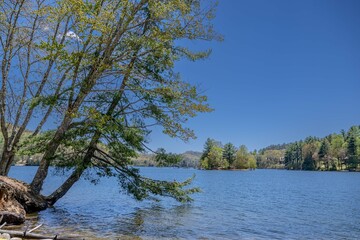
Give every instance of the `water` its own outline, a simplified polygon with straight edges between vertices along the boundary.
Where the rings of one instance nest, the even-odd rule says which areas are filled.
[[[167,197],[158,203],[149,201],[137,202],[130,197],[119,192],[115,178],[105,178],[96,186],[83,179],[75,185],[66,196],[57,203],[55,207],[39,213],[36,219],[30,220],[26,224],[33,226],[39,223],[44,223],[42,230],[49,233],[56,233],[68,235],[77,234],[90,239],[360,239],[360,174],[348,172],[316,172],[273,170],[239,171],[204,171],[189,169],[159,168],[141,168],[141,172],[146,176],[172,180],[183,180],[196,174],[194,185],[201,187],[203,193],[194,195],[194,203],[182,205]],[[31,167],[13,167],[10,176],[30,182],[37,168]],[[55,176],[45,184],[44,191],[48,193],[59,185],[65,177]]]

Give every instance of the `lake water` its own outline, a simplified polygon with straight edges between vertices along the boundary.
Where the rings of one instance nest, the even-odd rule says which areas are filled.
[[[194,195],[194,202],[190,204],[180,204],[171,199],[164,198],[161,202],[137,202],[130,197],[119,192],[116,180],[112,178],[105,178],[96,186],[85,180],[78,182],[69,193],[52,208],[39,213],[37,219],[29,220],[27,224],[33,226],[40,223],[44,223],[42,230],[49,233],[58,233],[67,235],[78,234],[89,239],[360,239],[360,173],[344,172],[316,172],[273,170],[239,171],[205,171],[190,169],[158,168],[140,168],[144,175],[160,179],[183,180],[196,174],[194,184],[202,189],[203,193]],[[36,167],[13,167],[10,176],[30,182],[35,172]],[[64,177],[56,176],[46,183],[43,190],[48,193],[58,185]]]

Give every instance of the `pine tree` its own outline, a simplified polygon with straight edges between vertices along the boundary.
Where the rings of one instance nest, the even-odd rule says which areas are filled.
[[[235,160],[236,158],[236,148],[232,143],[228,143],[224,145],[223,158],[229,163],[230,167]]]
[[[347,161],[349,170],[351,170],[356,169],[359,161],[358,153],[358,149],[359,147],[357,141],[357,137],[356,139],[355,135],[351,135],[348,142],[347,152],[348,156],[348,160]]]
[[[319,155],[319,159],[323,161],[325,166],[326,170],[329,170],[329,160],[330,148],[330,144],[328,140],[326,139],[324,139],[321,144],[318,155]]]
[[[307,154],[304,159],[304,161],[302,165],[302,170],[316,170],[316,166],[315,161],[310,154]]]
[[[204,145],[204,149],[201,157],[201,160],[204,160],[209,154],[212,147],[216,145],[216,143],[214,139],[208,138],[207,139]]]

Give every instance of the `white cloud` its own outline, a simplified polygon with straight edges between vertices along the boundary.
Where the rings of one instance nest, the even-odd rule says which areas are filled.
[[[66,33],[66,37],[69,38],[74,39],[78,41],[82,41],[78,35],[74,32],[73,31],[69,31]]]

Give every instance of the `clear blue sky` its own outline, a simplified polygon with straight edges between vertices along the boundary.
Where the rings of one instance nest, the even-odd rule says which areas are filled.
[[[215,111],[190,120],[188,126],[196,131],[198,138],[187,143],[164,136],[156,130],[150,138],[152,148],[163,147],[172,152],[183,152],[187,150],[201,151],[206,138],[210,137],[223,142],[231,142],[237,146],[244,143],[250,149],[258,149],[269,145],[299,140],[311,135],[322,137],[360,123],[360,0],[249,0],[219,0],[217,16],[214,22],[217,30],[226,38],[222,43],[194,43],[191,47],[198,49],[209,47],[213,49],[211,57],[207,60],[194,63],[190,62],[180,62],[176,68],[182,73],[183,79],[197,85],[201,85]]]

